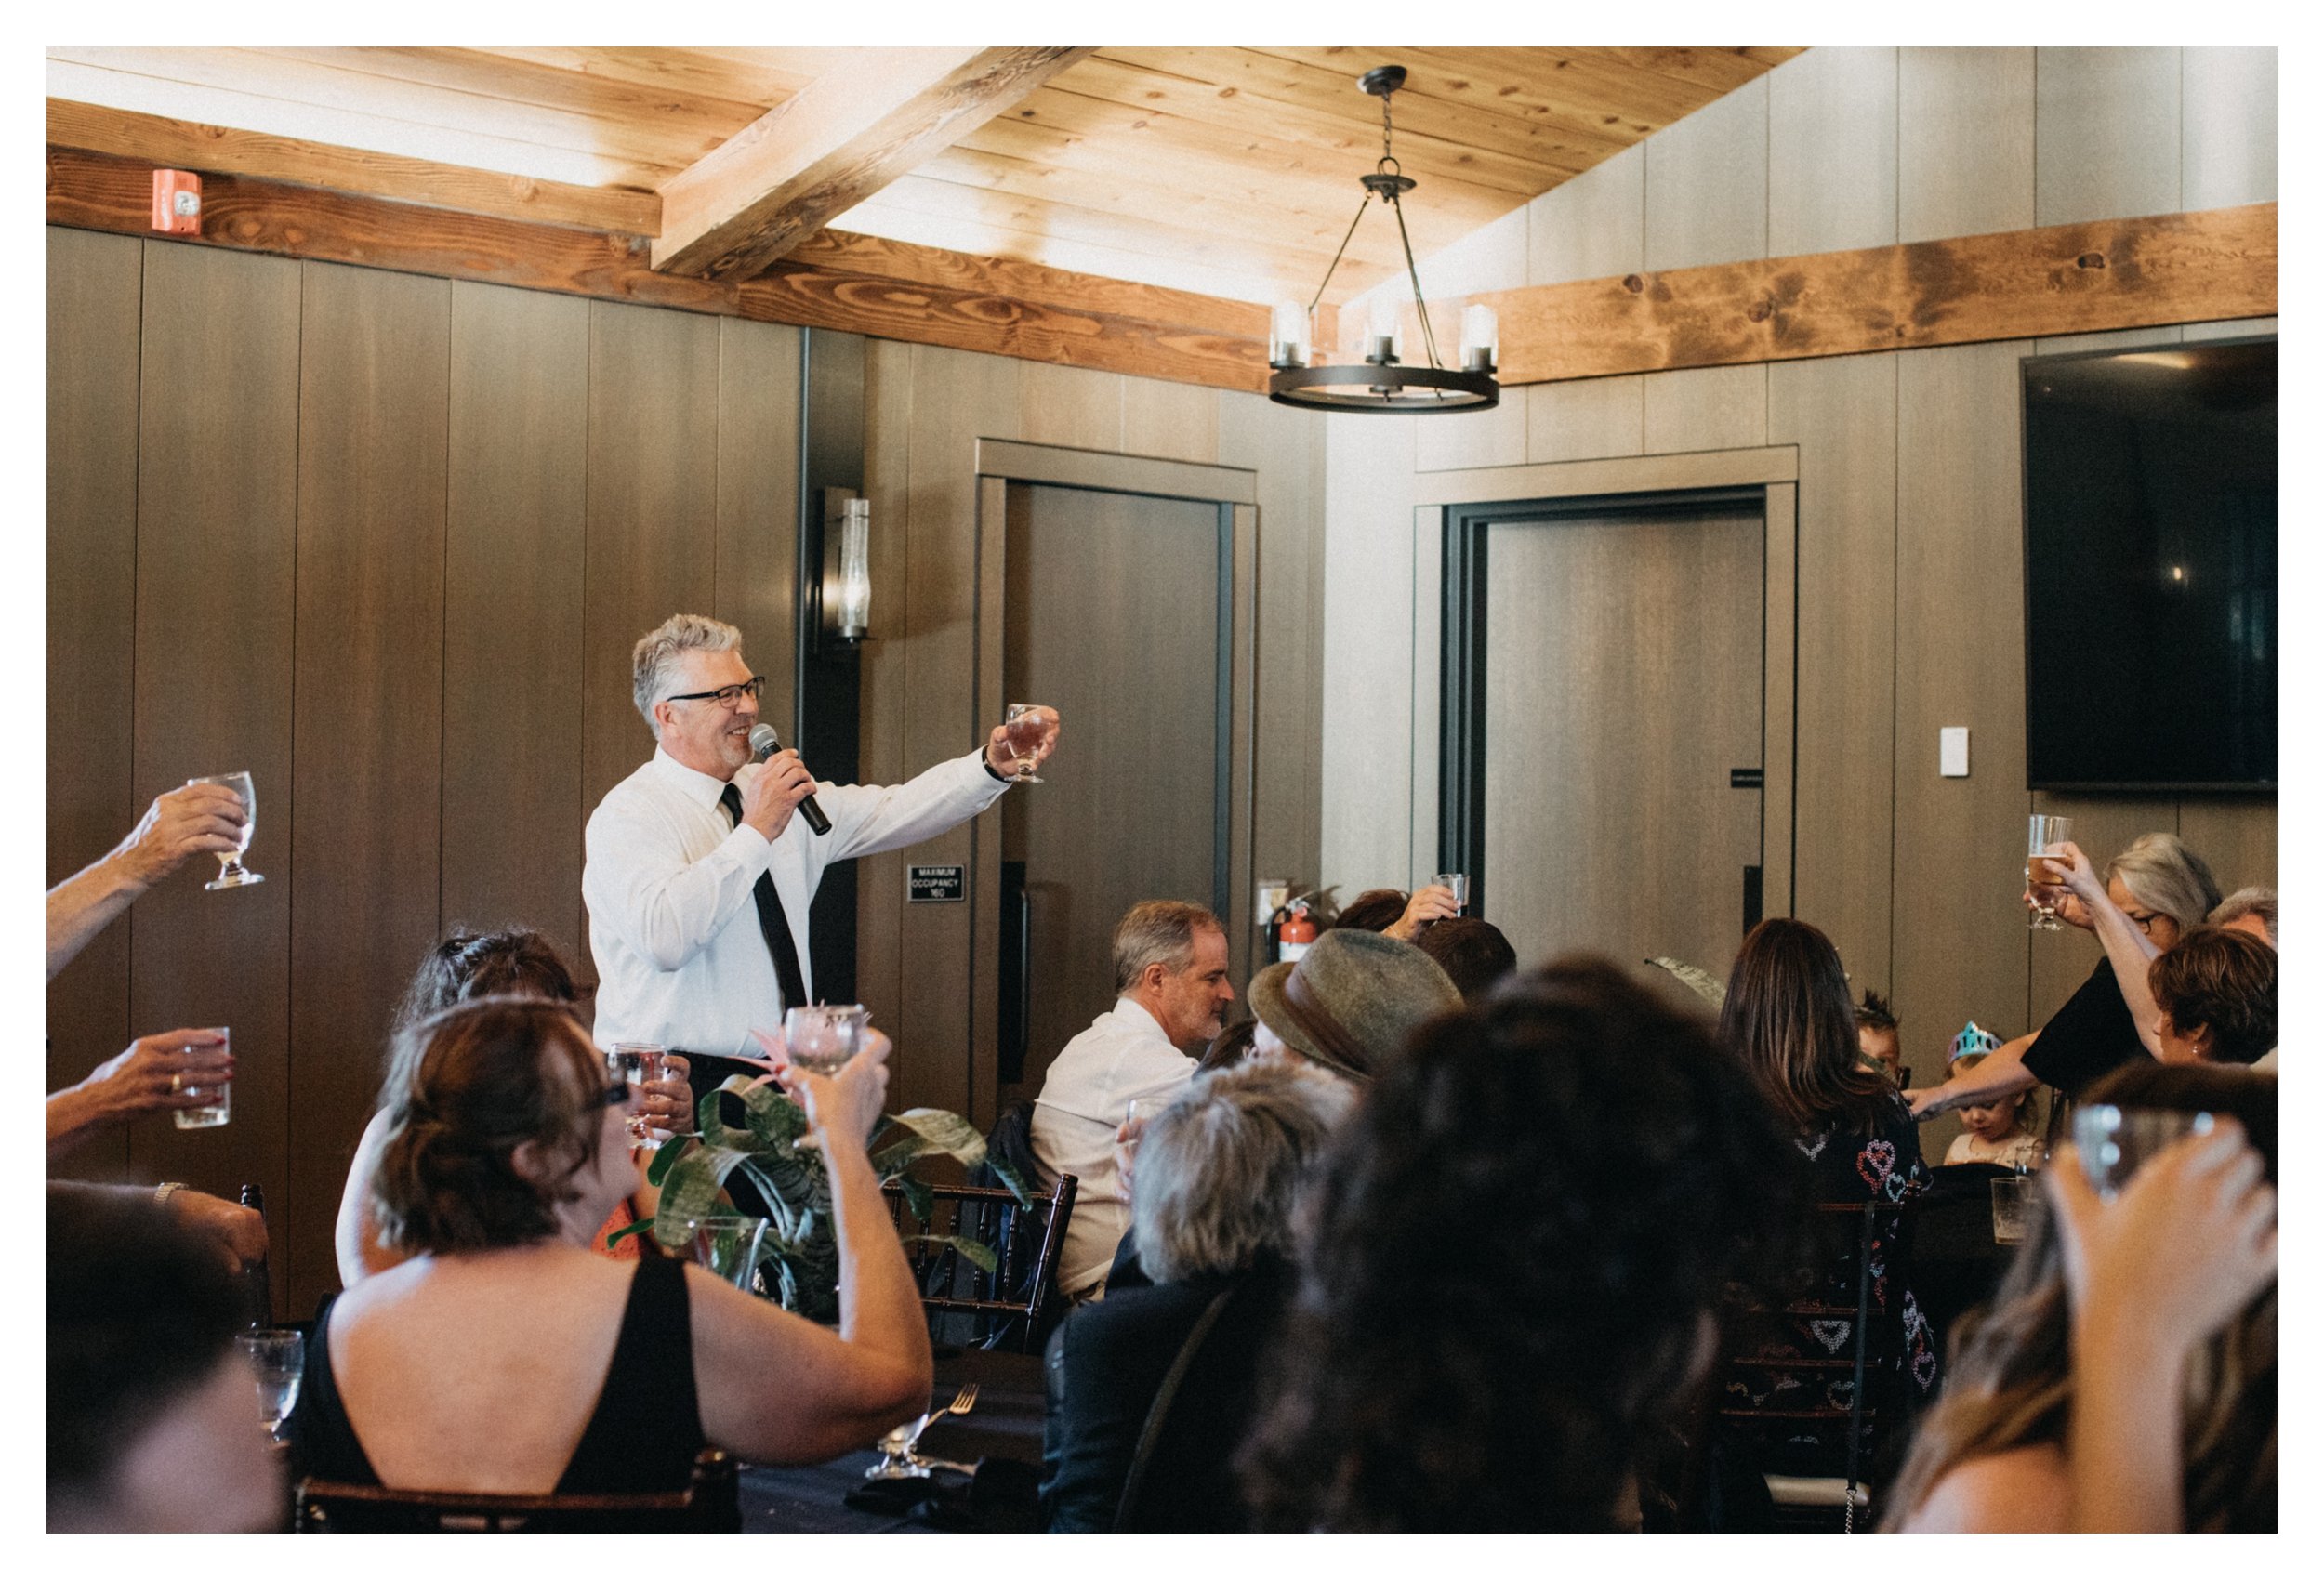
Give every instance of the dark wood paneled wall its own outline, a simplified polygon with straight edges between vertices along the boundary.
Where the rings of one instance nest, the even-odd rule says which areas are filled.
[[[256,889],[205,893],[206,870],[183,872],[152,892],[59,978],[49,995],[50,1089],[78,1079],[139,1030],[230,1024],[240,1062],[231,1124],[207,1132],[145,1121],[92,1141],[65,1170],[150,1181],[171,1177],[222,1194],[255,1181],[269,1194],[278,1301],[302,1317],[337,1283],[329,1240],[346,1165],[376,1093],[386,1018],[421,953],[447,923],[538,925],[590,978],[579,890],[582,823],[599,797],[652,750],[629,699],[627,652],[639,634],[679,608],[717,613],[743,626],[748,657],[787,695],[790,665],[799,331],[437,279],[53,229],[49,231],[49,873],[52,883],[105,852],[155,794],[193,775],[248,768],[257,783]]]

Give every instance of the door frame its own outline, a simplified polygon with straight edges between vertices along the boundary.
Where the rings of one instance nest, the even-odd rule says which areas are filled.
[[[976,462],[977,535],[971,730],[980,740],[1003,710],[1004,622],[985,612],[1001,609],[1006,591],[1007,487],[1015,483],[1143,495],[1212,505],[1221,513],[1220,578],[1231,594],[1221,640],[1219,714],[1225,726],[1217,792],[1227,834],[1214,870],[1213,889],[1222,885],[1230,959],[1248,959],[1254,919],[1241,898],[1252,892],[1258,534],[1257,473],[1242,468],[980,438]],[[997,802],[972,821],[968,882],[971,907],[970,1118],[984,1128],[998,1118],[999,1001],[1002,802]]]
[[[1797,450],[1780,446],[1751,450],[1441,473],[1416,515],[1423,544],[1434,537],[1441,552],[1418,558],[1438,575],[1433,597],[1422,586],[1415,607],[1436,619],[1435,641],[1421,632],[1415,660],[1436,659],[1435,685],[1416,674],[1415,701],[1433,704],[1433,728],[1416,731],[1416,743],[1435,736],[1437,769],[1433,783],[1415,772],[1415,869],[1467,871],[1475,892],[1483,878],[1483,669],[1484,520],[1518,512],[1535,518],[1621,512],[1663,504],[1762,503],[1763,512],[1762,874],[1761,915],[1789,915],[1796,879]],[[1423,784],[1433,805],[1420,806]]]

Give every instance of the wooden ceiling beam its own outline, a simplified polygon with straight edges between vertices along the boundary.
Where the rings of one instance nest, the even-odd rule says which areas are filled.
[[[158,244],[223,247],[852,333],[1251,392],[1266,387],[1266,308],[891,243],[833,237],[823,253],[779,261],[764,277],[736,284],[673,275],[651,269],[644,238],[458,213],[230,175],[205,180],[201,237],[158,237],[150,229],[152,164],[51,145],[47,151],[47,218],[53,224],[151,238]]]
[[[573,185],[326,144],[51,99],[47,100],[47,140],[50,144],[142,161],[148,165],[272,179],[525,222],[544,222],[650,236],[660,230],[660,199],[651,191]]]
[[[1500,319],[1502,383],[1513,385],[1674,369],[1772,362],[2270,316],[2277,312],[2277,206],[2272,203],[2235,208],[2092,222],[1891,246],[1687,269],[1478,295],[1467,300],[1496,308]]]
[[[758,274],[830,220],[960,137],[1012,106],[1090,50],[1072,47],[914,48],[870,52],[838,66],[662,185],[663,231],[653,251],[654,267],[667,273],[733,281]]]

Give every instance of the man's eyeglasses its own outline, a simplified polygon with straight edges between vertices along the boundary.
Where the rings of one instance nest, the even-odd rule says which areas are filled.
[[[741,698],[746,694],[755,704],[760,697],[767,679],[761,675],[753,677],[746,682],[703,692],[678,694],[663,699],[669,702],[702,700],[713,701],[731,710],[737,706]]]

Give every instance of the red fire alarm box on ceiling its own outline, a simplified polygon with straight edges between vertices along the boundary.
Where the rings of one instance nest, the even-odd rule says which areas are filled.
[[[176,234],[200,235],[201,179],[197,174],[171,169],[155,169],[152,174],[152,228],[158,231]]]

